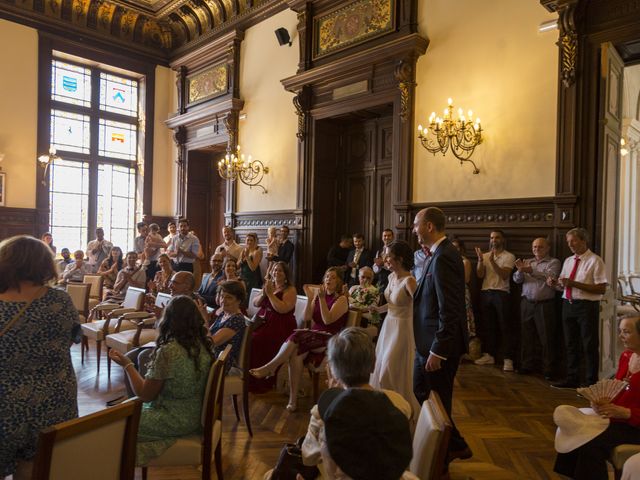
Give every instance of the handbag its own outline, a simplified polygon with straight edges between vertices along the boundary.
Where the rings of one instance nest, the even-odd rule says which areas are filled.
[[[300,437],[295,444],[285,444],[281,451],[275,468],[272,473],[271,480],[295,480],[299,473],[305,480],[315,480],[319,474],[319,469],[315,466],[307,466],[303,464],[301,448],[304,437]]]

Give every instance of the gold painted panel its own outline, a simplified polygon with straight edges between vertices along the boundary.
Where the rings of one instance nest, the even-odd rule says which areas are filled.
[[[139,15],[136,13],[131,11],[127,11],[121,18],[120,23],[120,36],[132,42],[134,38],[134,30],[137,19]]]
[[[226,64],[220,64],[187,78],[188,104],[191,104],[219,96],[226,93],[228,89],[228,72]]]
[[[61,18],[61,0],[52,0],[44,2],[44,7],[45,5],[44,11],[45,15],[52,17]]]
[[[88,13],[89,8],[91,4],[91,0],[74,0],[72,7],[72,22],[76,25],[86,26]]]
[[[395,29],[395,0],[356,0],[327,14],[314,18],[314,59],[365,41]]]
[[[111,23],[115,12],[116,6],[115,4],[110,4],[105,2],[100,5],[98,9],[98,13],[97,30],[107,33],[110,33],[111,29]]]

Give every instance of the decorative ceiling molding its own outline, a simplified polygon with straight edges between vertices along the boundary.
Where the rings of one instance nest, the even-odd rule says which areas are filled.
[[[45,0],[0,0],[0,17],[60,35],[95,39],[101,42],[107,42],[155,58],[158,63],[166,63],[168,59],[192,50],[231,29],[246,28],[286,8],[285,0]]]

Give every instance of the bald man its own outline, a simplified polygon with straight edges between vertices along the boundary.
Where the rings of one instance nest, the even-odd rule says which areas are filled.
[[[557,351],[555,344],[559,331],[556,326],[555,303],[555,289],[547,284],[547,278],[558,278],[561,267],[560,261],[549,255],[550,245],[546,238],[539,237],[532,242],[532,250],[534,257],[526,260],[517,259],[515,265],[517,269],[513,276],[514,283],[522,284],[521,316],[522,359],[521,366],[518,372],[522,374],[537,373],[541,370],[547,380],[556,377]]]

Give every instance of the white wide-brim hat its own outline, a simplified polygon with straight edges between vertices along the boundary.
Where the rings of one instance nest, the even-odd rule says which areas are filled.
[[[555,423],[558,427],[556,432],[555,441],[555,448],[558,453],[568,453],[585,444],[599,435],[606,430],[610,423],[609,419],[603,418],[598,415],[590,408],[579,409],[573,406],[567,405],[560,405],[555,409],[553,417]]]

